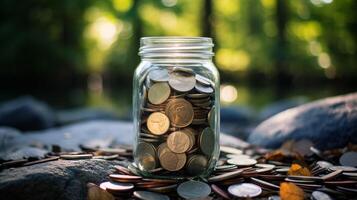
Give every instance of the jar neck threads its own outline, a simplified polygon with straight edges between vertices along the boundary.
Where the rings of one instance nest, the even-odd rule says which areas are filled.
[[[178,59],[182,58],[185,59],[189,58],[196,59],[211,59],[214,54],[212,50],[213,46],[212,39],[207,37],[142,37],[140,43],[139,55],[144,59],[146,58],[149,59],[163,58],[170,59]]]

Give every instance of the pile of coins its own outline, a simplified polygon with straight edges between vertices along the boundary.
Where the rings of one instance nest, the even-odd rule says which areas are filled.
[[[167,176],[193,176],[202,174],[206,172],[212,161],[213,154],[216,147],[215,124],[215,97],[214,83],[207,78],[194,72],[192,69],[180,67],[168,67],[164,68],[156,68],[150,71],[145,78],[142,94],[139,122],[138,135],[134,158],[141,171],[152,174]]]
[[[319,200],[342,199],[352,199],[356,197],[357,193],[357,154],[356,149],[347,150],[343,149],[322,152],[313,147],[304,151],[309,152],[308,155],[302,155],[307,168],[311,174],[307,175],[299,174],[301,175],[291,174],[294,158],[287,154],[282,157],[277,156],[276,151],[270,151],[261,148],[250,146],[244,149],[239,149],[226,146],[221,146],[221,156],[213,173],[205,179],[199,177],[195,180],[189,179],[161,179],[145,178],[140,176],[138,167],[134,164],[130,164],[128,167],[116,166],[116,173],[109,176],[109,181],[100,184],[97,188],[108,192],[116,198],[155,199],[228,199],[241,198],[264,199],[272,200],[279,199],[306,199]]]

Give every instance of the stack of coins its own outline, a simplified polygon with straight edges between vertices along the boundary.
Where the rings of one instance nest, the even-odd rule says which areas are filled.
[[[186,175],[193,176],[202,174],[207,170],[216,146],[216,137],[214,133],[215,127],[215,96],[214,83],[209,79],[199,74],[188,68],[178,67],[168,67],[166,68],[157,68],[150,71],[145,78],[142,94],[140,125],[135,153],[134,157],[137,164],[142,171],[151,173],[155,172],[159,175]]]
[[[294,158],[287,156],[272,158],[268,158],[273,152],[253,146],[250,146],[239,149],[226,146],[221,146],[221,154],[218,165],[210,176],[204,179],[197,177],[194,181],[192,178],[184,179],[157,179],[141,177],[138,168],[135,164],[129,164],[129,167],[116,166],[116,173],[109,176],[110,182],[103,182],[100,187],[118,198],[153,199],[241,199],[302,199],[322,200],[339,199],[355,199],[357,192],[357,156],[356,147],[349,149],[345,148],[328,151],[323,152],[315,148],[311,148],[312,152],[308,151],[303,155],[299,154],[305,163],[310,172],[309,174],[302,175],[291,174],[290,170],[295,162]],[[203,154],[194,154],[187,157],[186,165],[195,165],[197,170],[207,160]],[[158,147],[158,154],[170,157],[175,155],[171,153],[165,154],[169,150],[165,142]],[[183,163],[165,163],[170,167],[174,168]],[[188,145],[183,148],[189,148]],[[178,156],[184,155],[179,153]]]

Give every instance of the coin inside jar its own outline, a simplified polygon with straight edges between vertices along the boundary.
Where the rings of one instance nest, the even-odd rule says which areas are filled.
[[[154,156],[148,153],[144,153],[144,154],[138,157],[139,162],[141,167],[146,170],[152,170],[156,168],[156,160]]]
[[[187,92],[191,90],[195,87],[196,81],[195,77],[193,74],[185,72],[179,71],[173,71],[169,76],[169,85],[175,90],[181,92]]]
[[[159,69],[155,69],[149,72],[148,77],[151,81],[156,82],[167,82],[169,79],[168,71],[167,70],[162,68],[157,68]]]
[[[186,160],[186,155],[183,153],[179,154],[175,153],[170,150],[166,150],[161,153],[159,158],[161,166],[165,169],[169,171],[177,171],[181,169],[185,166]]]
[[[136,155],[137,159],[136,159],[138,164],[141,167],[146,170],[149,170],[156,167],[156,163],[155,159],[156,155],[156,150],[154,146],[152,144],[144,142],[139,142],[136,149]]]
[[[208,162],[207,158],[205,156],[199,155],[194,155],[188,159],[187,166],[187,172],[192,175],[197,175],[202,174],[205,170],[207,166]]]
[[[190,139],[188,135],[185,132],[181,131],[177,131],[172,133],[171,133],[167,139],[167,145],[169,149],[175,153],[183,153],[187,151],[190,147]]]
[[[200,136],[200,137],[199,141],[201,150],[205,155],[210,156],[214,150],[215,146],[215,138],[214,134],[210,128],[208,127],[206,127],[202,132]]]
[[[206,86],[200,83],[196,83],[195,88],[198,92],[204,93],[206,94],[210,94],[214,92],[213,88],[209,86]]]
[[[164,102],[169,98],[170,94],[171,91],[169,86],[167,83],[163,82],[164,83],[156,83],[152,85],[149,89],[148,94],[148,99],[150,103],[155,104],[155,105],[160,104]]]
[[[177,98],[179,99],[174,99],[169,102],[166,106],[165,108],[165,112],[168,117],[169,118],[172,125],[176,127],[185,127],[191,124],[193,120],[194,116],[194,113],[192,105],[186,100],[181,98]]]
[[[147,127],[151,133],[155,134],[156,135],[161,135],[165,133],[166,133],[169,128],[170,124],[169,118],[164,114],[159,112],[154,112],[148,117],[147,122]]]

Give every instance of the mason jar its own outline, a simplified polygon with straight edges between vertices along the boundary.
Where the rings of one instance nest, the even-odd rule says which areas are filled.
[[[133,112],[135,137],[134,144],[134,165],[143,177],[170,178],[203,177],[207,176],[213,171],[219,156],[220,111],[219,74],[212,60],[213,53],[212,49],[214,45],[211,38],[201,37],[143,37],[140,42],[139,54],[141,58],[141,62],[135,71],[133,82]]]

